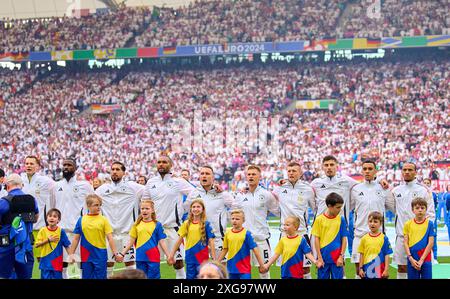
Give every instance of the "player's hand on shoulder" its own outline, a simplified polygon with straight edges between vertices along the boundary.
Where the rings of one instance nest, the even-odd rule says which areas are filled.
[[[224,191],[223,188],[219,185],[221,184],[215,183],[214,184],[214,188],[217,193],[222,193]]]
[[[388,181],[386,179],[382,179],[380,182],[380,184],[384,190],[390,189],[388,188],[390,187]]]

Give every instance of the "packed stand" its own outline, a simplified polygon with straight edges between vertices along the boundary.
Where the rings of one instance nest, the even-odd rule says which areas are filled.
[[[117,48],[124,47],[128,41],[135,35],[141,32],[150,21],[151,9],[147,7],[135,8],[129,8],[123,7],[114,12],[110,11],[105,13],[76,17],[55,17],[43,19],[13,20],[0,20],[0,52],[7,52],[52,51],[61,50],[67,50],[109,48]]]
[[[135,46],[140,47],[166,47],[202,44],[224,44],[234,42],[261,42],[306,40],[330,38],[409,36],[443,34],[449,34],[448,0],[427,1],[423,0],[387,0],[382,2],[380,11],[368,9],[374,5],[371,1],[323,0],[316,1],[304,0],[265,0],[261,1],[251,0],[236,1],[228,0],[214,0],[210,1],[196,1],[176,9],[163,7],[122,7],[115,11],[109,11],[78,17],[56,17],[41,19],[15,20],[0,20],[0,53],[11,52],[45,51],[83,49],[114,48]]]
[[[325,154],[334,154],[341,162],[341,170],[348,174],[360,174],[361,159],[368,157],[376,157],[383,173],[390,181],[400,180],[400,162],[414,158],[420,167],[419,176],[426,177],[437,171],[441,180],[449,180],[449,169],[435,169],[434,162],[449,160],[448,84],[449,78],[449,61],[395,62],[367,61],[363,62],[343,63],[259,66],[253,65],[212,69],[196,69],[172,71],[132,71],[117,83],[118,75],[112,71],[74,74],[56,74],[39,81],[23,93],[6,101],[4,119],[0,124],[2,135],[2,166],[9,171],[21,171],[23,157],[33,152],[42,157],[44,170],[55,177],[59,170],[62,157],[77,156],[81,171],[90,179],[101,173],[106,174],[112,160],[124,160],[132,180],[140,174],[148,175],[154,171],[154,162],[160,152],[171,152],[175,161],[175,172],[187,167],[195,173],[198,166],[208,164],[217,169],[217,179],[237,185],[243,179],[242,170],[244,165],[251,162],[263,165],[263,175],[268,184],[284,176],[280,169],[290,159],[303,161],[306,179],[310,180],[320,172],[321,157]],[[250,132],[257,124],[270,126],[271,121],[279,123],[278,136],[268,131],[278,141],[278,149],[268,146],[258,146],[256,134],[247,133],[251,138],[237,138],[233,144],[224,145],[225,137],[233,127],[236,135],[246,126]],[[289,109],[289,103],[302,98],[316,99],[332,97],[342,99],[334,111],[309,111]],[[75,109],[82,98],[88,103],[115,98],[122,108],[121,112],[103,116],[94,115]],[[198,132],[202,123],[203,138],[190,141],[182,139],[191,137],[191,130]],[[187,142],[194,144],[193,148],[182,147]],[[220,121],[213,124],[209,120]]]
[[[290,41],[321,38],[334,35],[338,19],[344,7],[344,1],[340,0],[327,1],[323,0],[318,1],[294,0],[283,1],[273,0],[256,1],[252,0],[237,1],[223,0],[215,0],[211,1],[197,1],[179,9],[159,8],[159,17],[156,22],[155,26],[150,26],[143,34],[136,38],[137,47],[152,46],[165,46],[205,44],[221,44],[233,42],[257,42]]]
[[[440,35],[450,34],[450,18],[448,12],[449,4],[449,0],[437,0],[433,1],[421,0],[387,0],[381,2],[381,7],[377,8],[373,5],[373,1],[349,1],[349,8],[350,14],[344,19],[344,23],[340,30],[344,38],[363,37],[370,37],[374,38],[400,36]]]

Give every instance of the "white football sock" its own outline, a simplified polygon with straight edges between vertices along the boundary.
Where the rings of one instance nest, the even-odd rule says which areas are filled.
[[[68,268],[66,267],[64,267],[62,271],[62,278],[64,279],[68,279]]]
[[[114,267],[107,267],[107,278],[110,278],[113,274]]]
[[[176,269],[175,271],[176,273],[176,279],[186,279],[186,274],[184,268],[184,267],[180,269]]]
[[[134,264],[132,265],[126,266],[126,269],[136,269],[136,264]]]

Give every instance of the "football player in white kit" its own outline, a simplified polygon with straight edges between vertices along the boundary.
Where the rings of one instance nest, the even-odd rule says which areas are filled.
[[[79,217],[87,213],[87,209],[85,203],[87,195],[95,193],[92,186],[88,181],[82,180],[78,180],[75,174],[77,167],[76,160],[71,158],[67,158],[63,160],[63,179],[57,182],[56,182],[51,201],[51,207],[61,211],[61,219],[59,223],[60,227],[65,230],[69,240],[73,240],[74,235],[73,232]],[[68,278],[67,268],[69,261],[69,257],[65,250],[63,253],[63,270],[62,274],[64,279]],[[80,257],[79,246],[76,254]]]
[[[107,217],[110,222],[113,229],[113,238],[117,249],[120,250],[127,246],[129,238],[128,234],[132,226],[138,217],[139,211],[139,205],[145,187],[133,181],[124,181],[123,178],[125,175],[126,167],[122,162],[116,161],[111,164],[111,183],[105,183],[95,190],[95,193],[101,197],[103,201],[101,209],[103,215]],[[133,246],[124,257],[125,266],[130,269],[135,269],[135,250]],[[108,267],[107,272],[109,278],[113,273],[113,269],[115,261],[112,250],[107,245],[108,255]]]
[[[315,202],[317,209],[315,216],[315,218],[321,214],[324,213],[327,208],[325,200],[330,193],[334,192],[340,195],[344,201],[344,205],[341,213],[344,217],[348,228],[350,209],[349,205],[350,201],[350,191],[352,187],[359,183],[352,178],[344,174],[338,173],[338,161],[334,156],[328,155],[323,158],[322,163],[322,168],[325,174],[325,175],[315,179],[311,183],[311,185],[314,189],[316,197]],[[386,190],[389,186],[386,180],[384,179],[378,182],[383,186]],[[314,241],[311,239],[313,255],[315,255]]]
[[[392,190],[393,195],[395,202],[395,206],[396,216],[395,221],[396,235],[397,233],[395,248],[393,256],[393,262],[398,265],[397,272],[397,279],[407,279],[407,257],[404,245],[404,236],[403,232],[404,224],[415,216],[412,211],[411,204],[412,200],[418,197],[423,198],[427,201],[427,207],[426,216],[430,218],[430,221],[435,221],[435,209],[431,191],[423,185],[418,183],[416,178],[417,172],[417,168],[415,164],[411,162],[404,162],[402,169],[403,183]]]
[[[364,177],[364,182],[357,184],[351,189],[350,202],[350,211],[354,209],[354,237],[352,247],[353,247],[351,261],[356,266],[355,278],[360,278],[358,274],[359,270],[360,256],[358,249],[361,238],[366,234],[370,232],[368,221],[368,217],[370,213],[375,211],[385,215],[386,209],[395,212],[395,203],[392,194],[390,190],[385,190],[379,183],[375,182],[377,171],[375,161],[367,160],[362,163],[362,173]],[[382,228],[384,234],[384,225]]]
[[[192,192],[188,196],[183,205],[186,212],[188,212],[192,201],[199,198],[203,200],[205,206],[206,216],[206,220],[210,222],[212,226],[214,235],[216,236],[214,241],[215,245],[216,256],[218,257],[222,249],[223,239],[227,226],[229,215],[227,210],[232,208],[234,199],[232,195],[225,191],[217,192],[213,185],[214,179],[214,172],[212,167],[208,166],[202,166],[200,169],[200,174],[199,179],[200,185]]]
[[[40,167],[40,161],[38,157],[34,156],[27,156],[25,159],[25,173],[21,173],[21,177],[24,184],[22,190],[24,193],[32,195],[36,200],[38,204],[39,213],[39,217],[37,221],[33,226],[33,231],[37,231],[42,227],[46,226],[46,213],[50,206],[51,194],[52,196],[55,183],[52,179],[46,176],[37,173]]]
[[[311,247],[311,245],[309,240],[307,223],[308,207],[309,207],[314,211],[316,210],[315,201],[315,194],[313,188],[308,184],[300,180],[302,174],[301,165],[296,162],[290,162],[287,166],[288,179],[280,186],[274,189],[273,193],[277,198],[279,202],[281,217],[280,227],[282,227],[286,219],[291,216],[299,217],[300,223],[298,230],[300,236],[304,236]],[[311,279],[310,269],[312,262],[304,256],[303,270],[305,279]],[[283,231],[282,236],[286,235]]]
[[[233,209],[242,209],[245,214],[245,221],[243,225],[246,229],[250,231],[257,245],[264,262],[267,263],[272,255],[269,241],[270,237],[270,229],[267,220],[268,213],[270,212],[276,215],[280,214],[278,201],[272,193],[259,185],[261,174],[261,168],[255,165],[251,165],[247,167],[245,174],[248,185],[248,189],[246,192],[238,193],[235,198]],[[270,272],[265,273],[260,273],[260,278],[265,279],[270,279]],[[259,266],[256,256],[252,252],[252,265]]]
[[[196,188],[182,178],[177,178],[172,176],[171,171],[173,164],[172,160],[167,156],[161,155],[157,161],[157,175],[149,179],[145,187],[143,198],[150,198],[154,203],[157,220],[163,224],[164,232],[167,236],[166,241],[169,252],[171,252],[179,237],[177,232],[181,224],[181,220],[183,212],[183,195],[189,195]],[[184,257],[184,249],[182,244],[175,254],[175,262],[174,267],[177,279],[182,279],[186,278],[183,261]]]

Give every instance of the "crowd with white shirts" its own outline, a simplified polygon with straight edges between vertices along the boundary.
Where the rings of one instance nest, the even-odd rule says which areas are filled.
[[[303,40],[315,40],[331,38],[411,36],[449,34],[448,0],[427,1],[423,0],[352,1],[348,0],[317,1],[303,0],[245,0],[241,1],[223,0],[193,1],[187,5],[176,8],[166,7],[126,7],[122,5],[116,10],[106,10],[84,16],[56,17],[37,19],[0,19],[0,53],[9,52],[48,51],[131,47],[167,47],[202,44],[222,44],[240,42],[277,42]]]
[[[151,175],[156,156],[162,152],[170,153],[176,162],[177,172],[184,168],[196,171],[197,167],[207,164],[215,168],[217,180],[237,186],[243,178],[241,171],[248,162],[262,165],[263,177],[269,184],[283,176],[281,169],[289,160],[300,160],[305,166],[305,180],[312,180],[320,172],[320,157],[325,153],[334,154],[341,163],[341,171],[350,175],[360,173],[361,161],[368,157],[376,159],[381,172],[390,181],[400,181],[400,168],[403,161],[413,159],[419,166],[419,177],[449,180],[449,169],[434,163],[449,160],[448,89],[444,87],[449,82],[448,61],[395,62],[369,61],[346,63],[283,65],[273,64],[269,66],[253,65],[206,69],[196,68],[174,71],[132,70],[118,82],[114,81],[117,76],[116,72],[102,71],[82,73],[57,73],[41,79],[5,101],[4,119],[1,123],[1,166],[8,172],[21,172],[21,162],[28,154],[36,154],[41,158],[45,172],[54,177],[61,175],[61,158],[75,156],[81,171],[88,180],[101,174],[105,176],[111,159],[123,160],[133,181],[139,175]],[[338,98],[340,103],[334,110],[313,111],[289,109],[289,104],[306,97],[311,99]],[[96,115],[87,110],[81,113],[76,105],[82,103],[118,103],[122,111],[106,115]],[[4,72],[2,78],[28,78],[26,73],[10,71],[15,75]],[[270,137],[262,140],[258,134],[265,129]],[[233,142],[229,137],[232,131],[237,137]],[[277,121],[278,128],[272,126]]]

